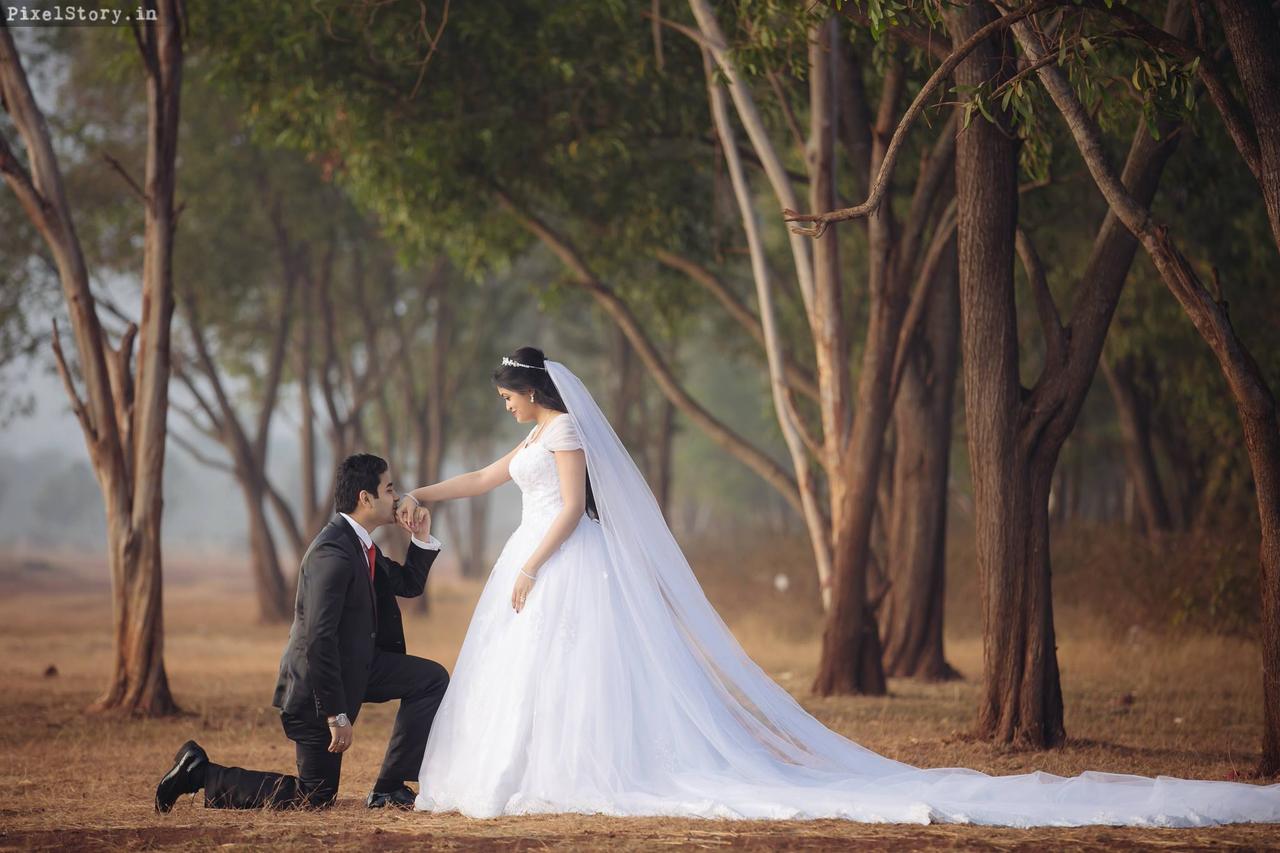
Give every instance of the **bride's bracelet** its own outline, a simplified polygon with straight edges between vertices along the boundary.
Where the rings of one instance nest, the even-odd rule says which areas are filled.
[[[533,574],[530,574],[521,569],[520,568],[519,573],[535,581],[537,580],[537,576]]]
[[[410,493],[406,493],[402,495],[402,498],[406,498],[412,501],[417,507],[421,507],[421,503]]]

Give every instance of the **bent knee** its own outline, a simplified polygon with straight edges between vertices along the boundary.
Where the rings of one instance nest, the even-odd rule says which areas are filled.
[[[432,693],[441,692],[447,687],[450,677],[445,667],[435,661],[424,659],[417,659],[420,661],[418,677],[417,678],[419,690],[424,693]]]

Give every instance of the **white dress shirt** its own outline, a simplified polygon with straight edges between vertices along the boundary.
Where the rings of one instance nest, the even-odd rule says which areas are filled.
[[[371,535],[359,522],[346,513],[338,512],[350,524],[357,534],[366,552],[374,544]],[[420,540],[415,536],[411,536],[412,544],[423,549],[440,551],[443,545],[433,536],[429,535],[427,541]]]

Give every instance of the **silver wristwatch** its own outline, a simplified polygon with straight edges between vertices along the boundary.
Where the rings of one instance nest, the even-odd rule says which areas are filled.
[[[350,721],[345,713],[340,713],[339,715],[328,717],[328,726],[340,728],[350,726]]]

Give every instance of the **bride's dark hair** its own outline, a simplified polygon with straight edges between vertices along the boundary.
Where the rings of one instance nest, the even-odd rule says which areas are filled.
[[[521,347],[509,356],[509,360],[520,363],[518,365],[502,364],[493,372],[492,379],[495,386],[524,395],[532,394],[534,403],[565,414],[567,409],[556,386],[545,367],[546,357],[542,350],[534,347]],[[586,477],[586,512],[589,517],[599,521],[599,515],[592,491],[589,472]]]
[[[509,356],[510,360],[531,367],[526,367],[503,364],[494,371],[492,378],[496,386],[526,395],[532,392],[536,403],[550,409],[561,412],[567,411],[559,392],[545,367],[546,358],[542,350],[532,347],[521,347]]]

